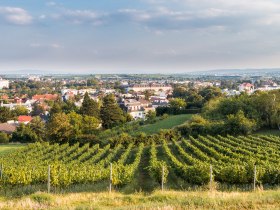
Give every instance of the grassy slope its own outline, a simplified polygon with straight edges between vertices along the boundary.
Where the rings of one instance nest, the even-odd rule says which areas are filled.
[[[17,199],[5,200],[1,198],[0,205],[0,209],[218,209],[269,209],[271,210],[280,208],[280,190],[271,190],[269,191],[245,192],[224,192],[210,191],[184,192],[168,191],[164,192],[156,191],[151,194],[146,195],[142,193],[137,193],[129,195],[118,193],[112,193],[110,194],[106,192],[100,193],[76,193],[55,195],[51,194],[39,193]]]
[[[181,124],[182,124],[191,118],[192,115],[190,114],[185,114],[181,115],[174,115],[170,116],[167,118],[159,121],[153,124],[150,124],[140,127],[141,128],[137,131],[143,132],[147,134],[151,134],[156,133],[160,131],[160,129],[169,129]]]
[[[24,144],[0,144],[0,155],[8,154],[9,153],[17,149],[21,148],[25,146]]]

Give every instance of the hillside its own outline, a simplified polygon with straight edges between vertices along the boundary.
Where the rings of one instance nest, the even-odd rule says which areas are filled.
[[[38,191],[46,191],[48,179],[48,165],[50,165],[50,177],[51,191],[59,192],[61,190],[89,190],[88,186],[103,191],[108,189],[108,182],[110,178],[110,163],[112,163],[112,180],[113,188],[125,192],[133,192],[141,189],[149,192],[160,187],[163,180],[165,189],[179,189],[196,188],[196,186],[207,187],[210,181],[213,186],[218,183],[217,189],[222,190],[234,185],[239,186],[243,189],[252,189],[254,178],[256,179],[256,186],[272,186],[280,184],[280,138],[275,136],[265,136],[215,137],[209,136],[198,138],[161,140],[162,145],[153,144],[149,146],[129,144],[126,148],[122,145],[118,145],[114,148],[110,148],[110,145],[100,148],[98,144],[90,148],[88,144],[81,146],[77,144],[72,146],[42,143],[31,144],[24,148],[3,157],[0,160],[4,167],[1,182],[3,186],[0,191],[1,195],[7,193],[7,189],[12,191],[16,185],[17,194],[19,189],[28,188],[30,193]],[[254,177],[254,166],[256,166],[256,173]]]

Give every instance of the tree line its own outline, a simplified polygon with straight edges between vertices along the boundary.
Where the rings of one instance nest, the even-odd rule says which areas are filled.
[[[184,135],[194,135],[194,136],[206,134],[216,135],[217,134],[230,134],[234,135],[245,134],[249,134],[255,131],[266,128],[271,129],[280,129],[280,90],[274,90],[266,92],[257,91],[251,95],[244,93],[239,96],[229,97],[230,98],[222,97],[214,98],[206,103],[202,110],[201,115],[194,115],[190,121],[176,128]]]
[[[131,120],[131,117],[120,108],[115,99],[114,95],[110,94],[105,96],[103,99],[98,102],[90,98],[89,94],[86,93],[81,107],[79,108],[72,102],[64,102],[60,100],[54,102],[45,123],[39,116],[35,116],[29,124],[20,124],[11,136],[11,141],[24,142],[37,142],[48,141],[54,143],[74,143],[78,141],[85,141],[88,139],[95,139],[96,135],[105,129],[109,129],[123,124]],[[7,119],[2,116],[3,122]],[[14,110],[9,112],[15,112]]]

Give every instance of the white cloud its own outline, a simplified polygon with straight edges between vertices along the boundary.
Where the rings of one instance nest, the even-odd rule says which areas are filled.
[[[52,6],[56,6],[58,4],[56,2],[50,1],[51,2],[47,2],[46,5],[51,7]]]
[[[280,3],[268,2],[260,0],[253,1],[251,0],[245,1],[238,0],[233,2],[229,1],[215,0],[183,0],[185,1],[169,0],[182,6],[178,9],[171,9],[162,5],[143,10],[126,8],[115,11],[105,12],[90,10],[77,10],[63,9],[60,14],[51,16],[57,19],[62,19],[75,24],[90,24],[96,26],[107,24],[137,23],[141,25],[145,28],[149,28],[155,31],[173,30],[175,31],[206,28],[231,28],[233,29],[252,26],[256,23],[263,25],[275,22],[270,19],[274,19],[280,11]]]
[[[30,46],[32,48],[48,48],[55,49],[59,49],[63,48],[63,46],[59,44],[55,43],[48,44],[36,43],[31,43]]]
[[[31,24],[33,19],[31,15],[25,10],[21,8],[15,7],[0,7],[0,18],[9,23],[15,24],[18,25],[26,25]]]

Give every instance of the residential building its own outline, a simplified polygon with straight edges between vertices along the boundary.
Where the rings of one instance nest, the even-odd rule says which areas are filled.
[[[23,123],[23,124],[27,124],[31,122],[32,121],[32,117],[30,116],[28,116],[22,115],[18,117],[18,124]]]
[[[14,124],[5,123],[1,123],[0,126],[0,132],[3,132],[7,134],[12,134],[16,129],[16,125]]]
[[[0,89],[7,88],[9,88],[9,80],[5,80],[1,78],[0,79]]]
[[[122,103],[121,102],[121,107],[124,108],[126,112],[130,114],[135,120],[138,119],[145,119],[147,113],[151,110],[151,111],[155,111],[155,108],[150,105],[152,104],[148,101],[141,99],[138,100],[134,99],[124,99]]]
[[[166,92],[174,90],[173,89],[171,85],[158,84],[152,83],[150,84],[136,84],[132,85],[127,88],[127,91],[131,91],[131,90],[135,92],[143,92],[149,90],[158,92],[162,91]]]
[[[239,88],[239,92],[245,92],[249,94],[253,93],[254,91],[254,85],[253,85],[250,83],[244,83],[240,84],[238,88]]]

